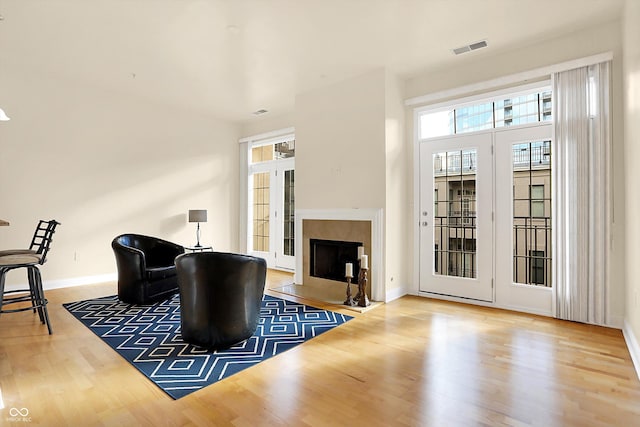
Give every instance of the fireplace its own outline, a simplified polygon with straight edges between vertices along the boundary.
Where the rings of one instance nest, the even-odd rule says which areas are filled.
[[[310,239],[317,239],[356,242],[362,242],[365,254],[369,255],[369,265],[367,291],[370,301],[386,301],[386,295],[384,282],[383,245],[383,209],[296,209],[295,216],[295,228],[296,268],[293,282],[297,285],[308,286],[313,288],[328,287],[335,288],[338,296],[339,303],[343,302],[346,288],[343,282],[310,276]]]
[[[310,246],[309,275],[313,277],[321,278],[335,281],[346,282],[345,273],[345,267],[346,263],[353,263],[353,278],[352,283],[357,284],[357,280],[359,273],[359,265],[357,261],[358,247],[364,247],[363,242],[339,241],[334,240],[316,239],[309,239]]]
[[[345,288],[344,275],[346,262],[342,264],[336,274],[341,276],[335,280],[311,276],[311,239],[361,243],[365,254],[369,255],[369,262],[368,281],[366,291],[370,301],[385,301],[384,270],[382,254],[383,218],[381,209],[326,209],[314,210],[296,209],[296,271],[294,277],[294,284],[308,286],[313,289],[334,290],[339,297],[324,301],[335,303],[334,299],[340,303],[344,302]],[[357,245],[356,254],[353,258],[354,275],[357,279]]]

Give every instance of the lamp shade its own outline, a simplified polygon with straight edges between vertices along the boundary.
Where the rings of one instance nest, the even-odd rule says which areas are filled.
[[[9,121],[10,119],[2,109],[0,107],[0,121]]]
[[[188,221],[191,222],[207,222],[207,210],[189,210]]]

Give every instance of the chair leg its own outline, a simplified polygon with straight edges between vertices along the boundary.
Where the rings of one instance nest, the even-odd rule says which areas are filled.
[[[0,314],[1,316],[4,297],[5,281],[5,276],[6,270],[2,268],[0,268]]]
[[[47,324],[48,332],[51,336],[52,333],[52,329],[50,321],[48,314],[47,306],[48,302],[44,295],[44,291],[42,285],[41,275],[37,266],[32,266],[33,271],[37,293],[37,297],[39,304],[40,308],[39,312],[42,311],[43,323]]]
[[[9,313],[30,310],[37,310],[41,323],[46,325],[48,329],[48,333],[52,335],[52,329],[48,314],[47,305],[48,301],[45,297],[42,285],[41,275],[37,266],[33,265],[20,265],[0,268],[0,313],[2,313],[3,306],[5,306],[12,302],[31,301],[33,307],[26,307],[9,310],[5,310],[4,313]],[[6,273],[12,269],[26,267],[29,285],[29,296],[24,295],[23,297],[19,296],[15,298],[9,298],[5,299],[5,283]],[[26,289],[12,292],[22,293],[27,291]]]
[[[39,303],[36,286],[35,285],[35,280],[34,267],[27,267],[27,273],[29,286],[30,290],[30,295],[34,314],[37,308],[41,322],[44,323],[43,314],[41,308],[39,307]]]

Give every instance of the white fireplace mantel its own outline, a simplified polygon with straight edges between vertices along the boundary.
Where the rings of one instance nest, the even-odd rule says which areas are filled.
[[[371,221],[371,249],[370,266],[371,274],[374,279],[370,286],[372,299],[376,301],[385,301],[385,296],[383,254],[383,209],[297,209],[295,212],[295,240],[296,266],[294,278],[296,284],[302,284],[303,270],[303,257],[301,256],[303,252],[303,220],[318,220]]]

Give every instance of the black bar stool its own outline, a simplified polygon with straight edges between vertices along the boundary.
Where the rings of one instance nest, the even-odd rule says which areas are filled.
[[[12,313],[29,310],[37,311],[41,322],[47,325],[49,334],[53,334],[48,314],[47,307],[48,302],[45,297],[40,272],[38,266],[45,263],[55,229],[60,223],[54,220],[49,221],[40,221],[29,250],[10,250],[0,252],[0,313]],[[27,271],[29,289],[5,291],[5,280],[7,272],[24,267]],[[31,301],[31,306],[10,309],[5,308],[8,304]],[[38,242],[34,245],[35,237],[38,236]]]

